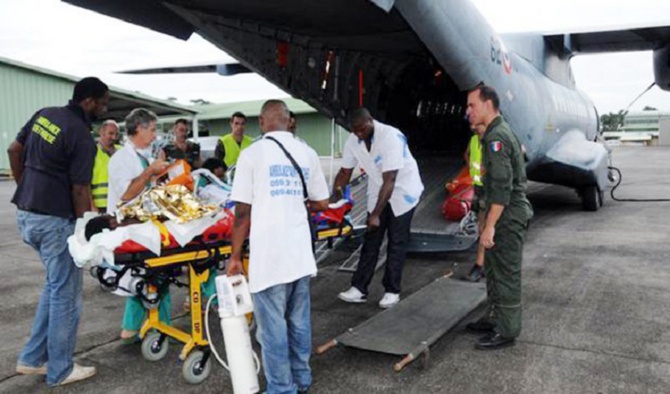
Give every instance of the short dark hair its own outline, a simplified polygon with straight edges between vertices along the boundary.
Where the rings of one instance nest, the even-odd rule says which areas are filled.
[[[266,101],[265,101],[261,108],[261,115],[265,115],[263,114],[270,109],[274,109],[274,107],[281,107],[282,109],[285,113],[288,118],[290,112],[287,106],[284,101],[277,99],[270,99]]]
[[[201,168],[207,169],[208,170],[212,172],[217,168],[224,168],[223,162],[221,160],[214,158],[207,158],[203,163]]]
[[[296,118],[296,116],[294,112],[289,110],[289,118],[294,119]]]
[[[367,109],[363,107],[359,107],[349,111],[348,115],[348,119],[350,124],[356,123],[360,121],[365,120],[372,119],[371,115]]]
[[[96,77],[86,77],[76,83],[74,89],[72,99],[74,102],[79,103],[84,100],[88,98],[98,99],[103,97],[108,91],[108,86]]]
[[[125,122],[127,134],[131,136],[137,134],[137,127],[140,125],[147,127],[152,122],[158,121],[157,115],[153,112],[147,109],[143,108],[136,108],[131,111],[125,118]]]
[[[479,96],[480,100],[484,101],[491,100],[495,110],[499,110],[500,101],[497,93],[494,88],[491,87],[482,83],[476,86],[469,91],[472,92],[479,91]]]
[[[187,119],[183,118],[178,118],[174,123],[175,127],[178,124],[184,124],[184,125],[188,126],[189,123]]]
[[[247,118],[242,112],[238,111],[237,111],[232,114],[230,119],[231,121],[236,117],[242,118],[246,121]]]
[[[87,241],[89,241],[93,235],[103,232],[104,229],[112,229],[110,222],[110,217],[107,215],[102,215],[93,218],[87,222],[85,226],[85,230],[84,234]]]

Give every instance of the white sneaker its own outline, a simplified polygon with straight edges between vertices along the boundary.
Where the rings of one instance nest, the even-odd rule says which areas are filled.
[[[339,299],[349,303],[363,303],[367,301],[366,296],[355,287],[352,286],[348,291],[339,293],[338,297]]]
[[[399,294],[391,293],[386,292],[388,293],[385,293],[382,299],[380,300],[379,305],[380,308],[385,309],[390,308],[398,303],[400,299]]]
[[[46,362],[43,366],[37,367],[32,367],[20,364],[16,364],[16,371],[18,374],[27,375],[46,375],[47,373],[47,367]]]
[[[87,367],[81,366],[75,363],[71,372],[65,379],[57,385],[64,385],[87,379],[95,375],[97,371],[95,367]]]

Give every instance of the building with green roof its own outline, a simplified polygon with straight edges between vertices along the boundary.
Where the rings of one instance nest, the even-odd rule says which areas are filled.
[[[0,152],[5,152],[20,130],[36,111],[44,107],[66,105],[72,96],[74,86],[81,78],[60,73],[6,58],[0,57]],[[161,117],[166,116],[170,117],[174,116],[191,118],[198,112],[193,108],[168,101],[158,99],[142,94],[110,86],[110,101],[105,119],[114,119],[121,122],[132,109],[139,107],[148,108]],[[8,174],[9,162],[6,154],[0,154],[0,169]]]
[[[0,57],[0,151],[5,152],[19,131],[36,111],[44,107],[66,105],[71,98],[74,86],[81,78],[65,74],[6,58]],[[119,122],[123,132],[124,126],[122,122],[127,114],[134,108],[143,107],[153,111],[159,116],[159,131],[169,133],[175,120],[181,118],[191,121],[195,138],[201,139],[201,144],[206,152],[209,147],[212,151],[218,137],[227,134],[230,130],[229,124],[230,116],[238,110],[247,116],[246,133],[253,138],[259,136],[258,116],[264,100],[221,104],[183,105],[167,100],[157,99],[144,94],[110,86],[110,101],[107,114],[100,120],[113,119]],[[348,133],[301,100],[286,98],[285,102],[296,115],[297,121],[297,134],[318,152],[319,156],[331,156],[331,146],[337,156],[341,150],[342,142]],[[6,154],[0,154],[0,169],[2,173],[9,174],[9,162]],[[333,145],[333,126],[336,131]]]
[[[265,100],[217,104],[208,104],[196,105],[191,108],[197,111],[198,129],[199,139],[203,139],[203,148],[214,143],[208,140],[213,140],[230,132],[229,122],[232,114],[238,111],[244,113],[247,117],[247,124],[245,130],[245,134],[253,138],[258,137],[260,133],[258,119],[261,108]],[[297,123],[297,135],[304,140],[322,156],[330,156],[332,145],[336,156],[340,153],[342,144],[347,134],[345,130],[333,123],[332,119],[327,118],[303,101],[292,98],[284,98],[283,100],[291,111],[295,112]],[[170,130],[174,122],[178,117],[162,117],[160,121],[162,130],[166,132]],[[335,127],[335,140],[333,145],[333,127]]]

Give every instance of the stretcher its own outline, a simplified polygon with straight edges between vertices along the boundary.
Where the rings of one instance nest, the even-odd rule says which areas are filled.
[[[422,358],[423,366],[427,366],[429,358],[429,347],[485,301],[486,297],[486,289],[483,283],[473,284],[450,279],[453,273],[449,272],[401,301],[395,306],[376,315],[316,348],[315,352],[319,355],[336,346],[343,346],[400,356],[403,358],[394,364],[393,369],[399,373],[406,365],[418,358]]]
[[[169,337],[183,344],[179,357],[183,363],[182,370],[185,380],[191,383],[199,383],[206,379],[211,369],[209,344],[204,335],[203,317],[201,311],[202,300],[201,287],[209,278],[211,268],[225,269],[224,264],[232,252],[230,237],[232,231],[233,215],[227,215],[187,245],[180,247],[164,227],[161,227],[162,248],[161,255],[157,256],[132,240],[125,241],[114,253],[116,269],[115,276],[106,275],[106,271],[111,268],[94,267],[92,273],[99,281],[104,289],[112,291],[122,288],[119,280],[129,272],[131,279],[123,290],[138,296],[148,311],[148,317],[141,327],[139,335],[142,340],[141,348],[143,357],[149,361],[158,361],[166,356],[168,349]],[[158,305],[160,301],[160,294],[166,291],[169,285],[189,288],[191,323],[190,333],[159,321]],[[315,224],[314,240],[332,242],[333,238],[349,236],[354,230],[348,215],[353,205],[350,201],[333,207],[327,211],[312,216]],[[189,280],[187,284],[180,282],[182,267],[187,267]],[[246,273],[248,266],[248,253],[244,253],[244,266]]]
[[[183,363],[182,370],[185,380],[191,383],[199,383],[208,377],[211,367],[208,362],[210,355],[209,345],[204,334],[203,316],[201,312],[202,298],[201,287],[209,278],[211,268],[224,269],[223,263],[231,254],[230,236],[233,220],[232,215],[227,215],[189,243],[181,248],[165,229],[161,228],[162,247],[161,256],[157,256],[132,240],[126,241],[114,251],[115,265],[119,268],[113,276],[106,275],[107,268],[97,267],[92,271],[105,289],[111,291],[121,288],[120,279],[128,273],[131,278],[122,289],[139,297],[148,312],[148,316],[140,329],[139,336],[142,340],[141,350],[143,357],[149,361],[158,361],[165,357],[168,351],[168,337],[183,344],[179,357]],[[160,321],[158,309],[160,295],[171,285],[182,287],[188,286],[189,291],[191,326],[190,333]],[[180,280],[183,266],[188,270],[188,285]]]

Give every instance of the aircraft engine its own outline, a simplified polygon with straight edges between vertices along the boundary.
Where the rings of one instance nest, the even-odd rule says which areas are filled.
[[[670,91],[670,44],[668,44],[663,47],[654,50],[653,53],[654,73],[656,85],[663,90]]]

